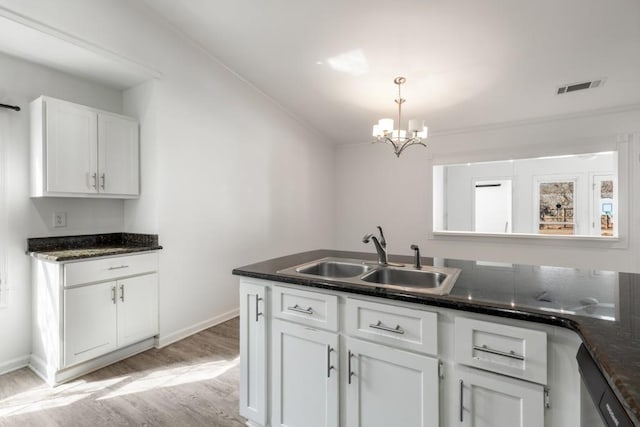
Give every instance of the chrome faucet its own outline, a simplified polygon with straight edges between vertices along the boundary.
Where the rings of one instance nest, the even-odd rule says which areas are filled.
[[[378,264],[383,265],[388,265],[388,256],[386,246],[386,242],[383,231],[381,226],[377,226],[380,235],[380,239],[379,239],[371,233],[364,236],[362,240],[363,243],[368,243],[372,239],[378,254]]]

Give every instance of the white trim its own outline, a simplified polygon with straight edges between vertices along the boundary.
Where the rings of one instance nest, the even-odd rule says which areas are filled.
[[[1,375],[23,368],[28,366],[30,357],[29,355],[23,356],[6,361],[0,364],[0,375]]]
[[[8,200],[7,187],[7,149],[8,139],[11,138],[11,131],[14,127],[11,125],[10,118],[4,117],[3,124],[6,132],[0,136],[0,243],[0,308],[6,308],[9,304],[9,280],[7,254],[8,225],[7,198]]]
[[[621,241],[622,239],[618,237],[607,237],[588,235],[549,235],[539,234],[517,233],[486,233],[454,231],[434,231],[432,235],[439,237],[458,237],[481,238],[497,238],[546,240],[557,240],[561,241],[570,240],[602,242],[609,242],[616,243]]]
[[[227,321],[235,317],[239,316],[239,308],[236,308],[230,311],[213,317],[185,328],[167,334],[161,335],[157,338],[155,346],[158,348],[162,348],[166,346],[181,340],[199,332]]]

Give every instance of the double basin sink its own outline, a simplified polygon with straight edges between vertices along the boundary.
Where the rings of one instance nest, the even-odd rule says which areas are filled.
[[[394,290],[441,295],[445,295],[450,292],[461,271],[457,268],[422,266],[419,270],[410,264],[395,264],[382,265],[369,261],[354,259],[327,257],[278,271],[277,273],[301,277],[332,280],[365,286],[369,286]]]

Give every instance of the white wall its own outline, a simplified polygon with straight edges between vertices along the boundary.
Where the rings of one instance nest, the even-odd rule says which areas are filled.
[[[430,148],[411,147],[397,160],[389,147],[382,144],[365,144],[337,147],[336,152],[336,245],[342,249],[374,251],[372,247],[361,243],[362,234],[373,232],[376,224],[385,228],[390,251],[394,253],[410,254],[410,243],[419,243],[425,255],[456,258],[607,269],[626,271],[640,271],[640,172],[637,143],[628,157],[633,187],[628,190],[631,196],[630,233],[621,244],[598,245],[587,243],[539,242],[524,240],[437,237],[428,239],[432,230],[431,191],[433,178],[430,164],[446,160],[450,163],[461,163],[466,157],[478,160],[494,160],[497,152],[509,159],[535,154],[537,145],[550,146],[550,155],[559,154],[568,147],[582,147],[587,150],[603,141],[616,141],[617,135],[640,132],[640,110],[632,110],[577,117],[430,136],[428,143]]]
[[[68,100],[115,112],[122,112],[122,95],[119,91],[79,79],[38,65],[0,54],[0,102],[22,106],[22,112],[0,110],[4,123],[8,128],[1,133],[6,139],[5,153],[7,199],[6,204],[8,225],[7,235],[3,242],[7,257],[9,294],[8,306],[0,309],[0,332],[0,372],[23,363],[30,352],[31,332],[31,284],[29,259],[25,254],[27,237],[36,237],[73,234],[85,234],[121,231],[124,223],[123,201],[110,200],[29,199],[29,120],[28,103],[43,94]],[[52,228],[52,213],[58,211],[67,212],[68,227],[64,228]]]
[[[196,45],[185,39],[137,2],[121,0],[60,0],[55,3],[44,1],[0,0],[1,6],[159,71],[162,78],[125,91],[124,112],[137,115],[141,121],[142,196],[139,201],[125,201],[125,231],[158,233],[164,249],[160,255],[160,324],[162,344],[235,314],[238,306],[237,278],[231,275],[232,268],[279,255],[313,248],[333,246],[333,149],[323,136],[310,131],[269,99],[237,77]]]

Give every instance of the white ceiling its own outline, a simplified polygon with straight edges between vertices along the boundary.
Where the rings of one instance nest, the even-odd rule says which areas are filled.
[[[403,89],[406,117],[425,118],[432,133],[483,125],[576,113],[640,103],[640,3],[636,0],[495,0],[473,1],[417,0],[333,0],[311,1],[289,0],[193,0],[178,2],[174,0],[141,0],[226,65],[302,120],[323,132],[336,143],[357,143],[371,141],[371,125],[380,118],[394,116],[396,89],[392,79],[400,74],[408,79]],[[554,91],[558,85],[607,77],[606,84],[601,88],[557,96]]]

